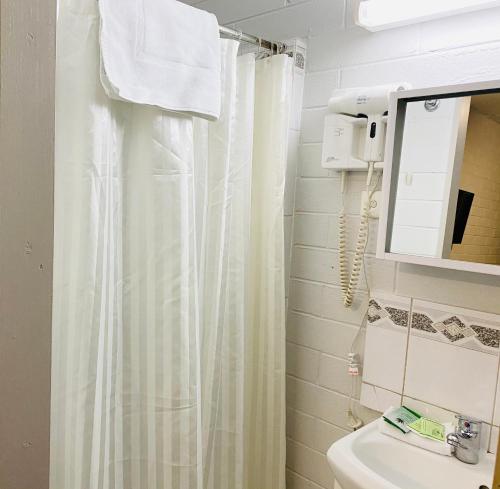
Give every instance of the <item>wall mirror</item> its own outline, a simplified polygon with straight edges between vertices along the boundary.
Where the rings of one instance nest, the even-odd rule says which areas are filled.
[[[394,93],[390,105],[384,179],[384,204],[378,242],[378,256],[399,261],[500,275],[500,81],[428,89],[412,90]]]

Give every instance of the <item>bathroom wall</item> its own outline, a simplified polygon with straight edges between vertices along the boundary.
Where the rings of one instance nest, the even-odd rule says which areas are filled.
[[[289,312],[287,329],[288,339],[288,489],[331,489],[333,480],[324,455],[331,443],[349,432],[346,413],[350,388],[346,357],[367,308],[366,284],[362,285],[353,308],[348,311],[342,306],[337,267],[337,215],[340,205],[338,176],[320,168],[320,153],[326,104],[333,89],[406,81],[418,87],[500,78],[500,8],[373,34],[354,27],[351,20],[351,3],[347,2],[344,28],[332,25],[330,32],[314,35],[308,40],[307,65],[301,131],[300,158],[295,205]],[[419,301],[425,301],[425,311],[442,311],[455,315],[457,306],[479,312],[500,314],[500,278],[490,276],[379,261],[374,258],[377,223],[373,221],[368,245],[367,274],[374,295],[388,294],[402,297],[402,301],[424,307]],[[350,177],[346,205],[349,216],[349,250],[353,250],[356,231],[359,221],[360,193],[364,186],[365,174]],[[431,396],[418,402],[421,410],[441,416],[460,408],[460,401]],[[432,374],[438,377],[444,368],[456,383],[462,375],[464,382],[482,383],[480,367],[464,371],[455,364],[438,364],[440,368]],[[427,354],[417,345],[422,338],[416,335],[410,362],[422,364]],[[385,344],[381,347],[384,357],[406,357],[407,350]],[[368,423],[377,413],[361,406],[357,412]],[[485,384],[489,405],[495,397],[496,381],[492,386],[489,382]],[[455,344],[449,345],[432,341],[432,346],[460,349]],[[488,369],[498,369],[498,363],[488,357]],[[491,445],[495,445],[498,429],[494,427]],[[476,352],[468,349],[465,355],[475,356]],[[428,397],[416,389],[415,396]],[[359,384],[355,394],[359,398]]]
[[[284,40],[299,37],[304,37],[344,28],[345,0],[203,0],[183,0],[184,2],[214,13],[217,17],[220,24],[227,25],[247,33],[273,40]]]
[[[496,450],[500,417],[500,398],[497,394],[497,381],[499,370],[500,336],[500,315],[493,314],[425,301],[375,292],[370,300],[367,319],[363,369],[363,380],[360,403],[381,412],[402,404],[442,422],[453,422],[455,414],[461,413],[484,421],[481,444],[485,450]]]
[[[0,488],[5,489],[49,488],[51,326],[53,230],[54,102],[55,46],[55,24],[56,0],[33,0],[29,2],[13,0],[1,0],[0,9],[0,277]]]

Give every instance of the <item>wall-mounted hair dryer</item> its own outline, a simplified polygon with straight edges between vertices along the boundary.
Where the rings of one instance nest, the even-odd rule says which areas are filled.
[[[362,268],[369,230],[370,209],[376,205],[376,191],[380,176],[380,171],[376,182],[372,189],[372,177],[375,170],[383,168],[386,134],[387,115],[389,108],[390,93],[411,88],[407,83],[401,84],[339,90],[335,90],[329,102],[329,113],[325,119],[325,125],[322,158],[322,167],[342,172],[340,191],[342,199],[341,209],[339,213],[339,278],[345,307],[352,306]],[[368,171],[366,189],[362,196],[360,225],[350,272],[347,262],[347,219],[344,206],[344,200],[347,171]]]
[[[322,167],[342,171],[367,170],[370,162],[374,164],[375,169],[381,168],[384,157],[387,116],[391,92],[398,91],[410,88],[408,84],[403,84],[335,90],[328,104],[330,113],[326,116],[324,134],[322,162]]]

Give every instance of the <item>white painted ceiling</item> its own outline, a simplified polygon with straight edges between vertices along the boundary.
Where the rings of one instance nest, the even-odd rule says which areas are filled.
[[[343,29],[346,17],[350,21],[351,13],[350,5],[355,0],[182,0],[187,3],[214,13],[217,17],[220,24],[232,27],[247,33],[263,37],[272,40],[284,40],[296,37],[306,37],[315,36],[327,31]]]

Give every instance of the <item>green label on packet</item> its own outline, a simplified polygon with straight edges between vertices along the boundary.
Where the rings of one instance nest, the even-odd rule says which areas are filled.
[[[393,409],[389,412],[384,414],[383,418],[385,421],[401,431],[406,434],[410,431],[409,426],[410,424],[419,419],[421,415],[402,405],[401,407]]]
[[[445,441],[445,427],[441,424],[435,421],[423,417],[416,420],[407,427],[412,431],[422,436],[432,439],[440,441]]]

